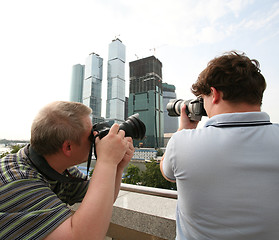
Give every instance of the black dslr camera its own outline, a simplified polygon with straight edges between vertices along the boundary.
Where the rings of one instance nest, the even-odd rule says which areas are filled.
[[[202,117],[203,116],[207,116],[206,112],[203,105],[203,100],[202,98],[198,98],[194,100],[193,99],[187,100],[178,99],[174,99],[170,100],[166,107],[168,112],[168,115],[171,116],[180,116],[181,104],[185,104],[186,106],[186,113],[190,120],[193,121],[200,121]]]
[[[137,113],[127,118],[127,120],[119,125],[119,130],[124,130],[125,132],[125,137],[132,137],[132,139],[135,139],[140,140],[144,138],[146,130],[145,124],[139,119],[139,114]],[[103,123],[98,123],[93,125],[91,136],[92,140],[94,138],[93,133],[93,131],[97,131],[100,139],[107,135],[110,129],[110,125],[106,122],[101,122]]]
[[[139,114],[137,113],[127,118],[127,120],[119,125],[119,130],[124,130],[125,132],[125,137],[130,137],[133,139],[140,140],[144,138],[146,132],[146,128],[144,123],[139,119]],[[106,122],[101,122],[103,123],[98,123],[94,124],[92,128],[91,135],[90,134],[89,139],[91,142],[91,146],[87,162],[87,177],[88,179],[88,175],[92,157],[92,150],[94,150],[94,154],[97,160],[97,155],[95,147],[95,138],[98,137],[101,139],[107,135],[110,129],[110,125]],[[95,137],[93,133],[95,131],[99,132],[98,133]]]

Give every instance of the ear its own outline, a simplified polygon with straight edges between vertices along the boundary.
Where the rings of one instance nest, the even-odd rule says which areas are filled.
[[[71,142],[67,140],[65,141],[64,142],[62,146],[62,150],[65,156],[66,155],[68,157],[72,156],[71,155],[72,149]]]
[[[212,98],[212,102],[213,104],[217,104],[221,99],[221,92],[216,89],[213,87],[211,87],[210,90],[211,90]]]

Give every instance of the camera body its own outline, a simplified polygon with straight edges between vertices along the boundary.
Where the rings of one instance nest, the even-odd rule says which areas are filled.
[[[186,100],[180,99],[174,99],[170,100],[166,107],[168,112],[169,117],[170,116],[174,116],[175,117],[180,116],[181,112],[180,114],[182,104],[185,104],[186,106],[186,113],[190,120],[193,121],[200,121],[202,117],[203,116],[207,116],[206,112],[203,105],[203,101],[202,98],[199,98],[195,99]]]
[[[119,126],[119,130],[124,130],[125,132],[125,137],[132,137],[132,139],[140,140],[144,138],[146,132],[146,128],[144,123],[139,119],[139,115],[137,112],[136,114],[129,116],[126,121],[120,124]],[[103,123],[98,123],[93,125],[92,132],[92,137],[93,135],[93,131],[97,131],[100,139],[107,135],[110,129],[110,125],[106,122],[101,122]]]

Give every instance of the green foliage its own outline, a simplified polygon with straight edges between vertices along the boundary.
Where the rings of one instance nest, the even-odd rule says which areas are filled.
[[[157,161],[153,160],[152,159],[150,163],[146,163],[146,171],[143,172],[141,181],[143,186],[147,186],[151,187],[167,189],[175,189],[176,191],[176,184],[168,181],[163,177],[161,172],[160,169],[160,164],[157,163]]]
[[[3,152],[0,156],[0,158],[2,158],[9,154],[17,153],[22,147],[21,145],[14,145],[10,148],[12,149],[8,152],[8,151],[4,153]]]
[[[11,154],[16,153],[22,148],[22,145],[14,145],[13,144],[12,149],[10,153],[13,153]]]
[[[88,175],[90,176],[88,177],[92,177],[94,169],[93,167],[93,169],[89,171]]]
[[[163,156],[163,152],[162,149],[158,148],[157,150],[157,154],[155,155],[159,156]]]
[[[136,166],[132,164],[129,165],[126,173],[122,181],[122,182],[136,185],[137,184],[141,184],[142,186],[146,186],[158,188],[169,189],[176,190],[176,184],[168,181],[162,176],[160,169],[160,164],[158,164],[156,160],[151,160],[151,162],[145,163],[146,169],[145,171],[140,171],[139,167]]]
[[[136,185],[137,184],[141,181],[140,171],[139,167],[136,166],[132,164],[131,163],[128,167],[127,171],[122,182],[125,183],[132,184]]]
[[[6,153],[2,153],[0,156],[0,158],[4,158],[5,156],[9,154],[9,152],[4,152]]]

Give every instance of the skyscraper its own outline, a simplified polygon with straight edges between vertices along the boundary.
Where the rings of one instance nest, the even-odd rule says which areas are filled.
[[[140,119],[145,123],[146,127],[146,138],[142,142],[145,147],[153,147],[157,148],[163,146],[164,128],[163,104],[162,89],[162,63],[158,59],[152,56],[146,58],[140,59],[129,63],[130,69],[130,90],[128,107],[129,115],[136,113],[140,113]]]
[[[82,102],[83,100],[83,90],[84,72],[84,67],[86,66],[79,64],[77,64],[72,67],[72,71],[71,88],[70,97],[70,101],[83,103]]]
[[[176,117],[172,117],[168,116],[168,112],[166,108],[167,105],[171,99],[176,99],[176,95],[175,91],[176,89],[174,85],[164,83],[162,84],[163,92],[163,100],[164,118],[164,133],[173,133],[177,131],[178,127],[178,118]]]
[[[98,54],[92,53],[87,57],[85,67],[85,72],[83,86],[83,104],[84,104],[92,109],[92,124],[103,121],[103,118],[101,117],[102,97],[101,99],[102,89],[102,84],[103,64],[103,60]]]
[[[125,60],[126,56],[125,49],[125,45],[117,38],[110,43],[109,48],[108,62],[107,77],[107,90],[106,113],[106,118],[115,122],[120,123],[124,121],[125,97]]]

